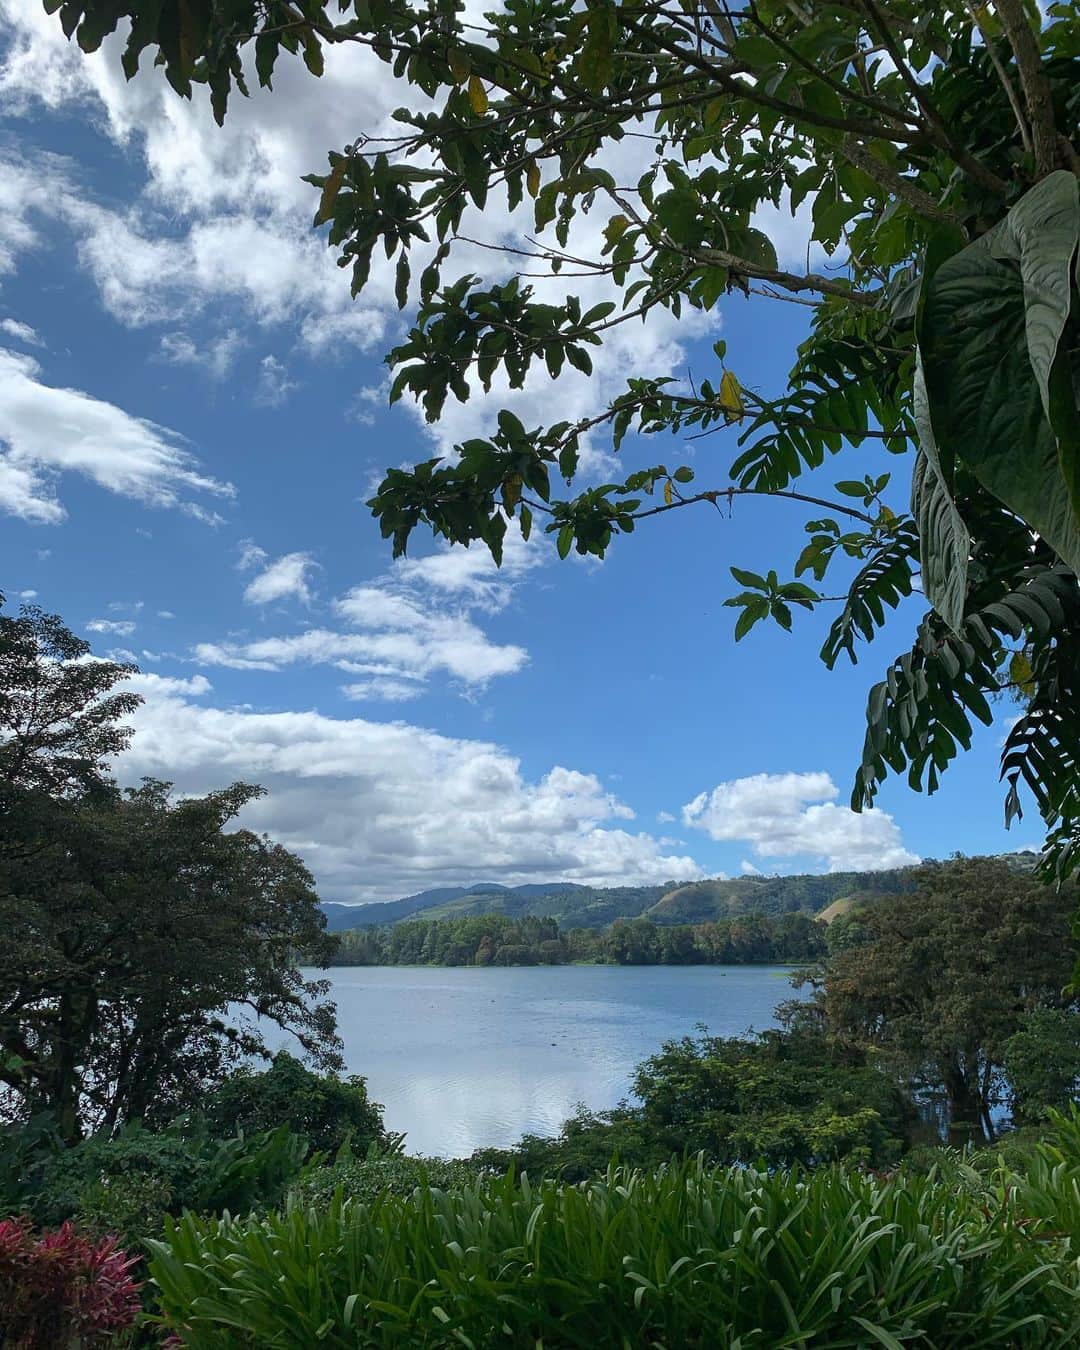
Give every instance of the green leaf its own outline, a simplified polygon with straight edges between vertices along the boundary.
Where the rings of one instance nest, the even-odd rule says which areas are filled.
[[[1063,386],[1062,336],[1069,309],[1073,259],[1080,236],[1080,202],[1076,180],[1067,173],[1052,174],[1024,197],[996,229],[943,262],[925,288],[918,334],[933,433],[946,469],[953,458],[966,464],[987,490],[1034,527],[1072,569],[1080,570],[1080,505],[1074,489],[1080,457],[1075,395]]]
[[[927,407],[925,383],[920,362],[917,357],[913,393],[913,407],[920,443],[913,474],[912,511],[918,528],[923,589],[928,600],[954,632],[959,632],[963,619],[970,548],[969,532],[952,498],[941,465]]]
[[[763,577],[750,571],[730,566],[730,571],[735,580],[741,585],[762,591],[766,590],[766,583]]]

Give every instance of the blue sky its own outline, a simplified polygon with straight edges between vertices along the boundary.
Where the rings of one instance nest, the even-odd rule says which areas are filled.
[[[269,788],[247,818],[305,856],[326,899],[384,899],[439,883],[572,879],[608,884],[759,871],[822,870],[1034,845],[1037,820],[1005,833],[995,767],[1002,725],[983,733],[930,800],[889,782],[876,812],[856,818],[844,807],[861,745],[866,688],[906,641],[921,604],[912,599],[857,667],[829,674],[815,657],[828,618],[805,618],[791,636],[763,626],[734,646],[728,565],[790,571],[807,513],[797,505],[750,501],[723,518],[705,508],[660,518],[617,546],[604,564],[558,563],[546,539],[512,547],[502,574],[476,551],[451,553],[419,538],[409,563],[394,566],[364,503],[386,466],[428,456],[485,427],[501,400],[476,396],[432,430],[408,407],[387,408],[384,354],[401,328],[386,275],[357,304],[310,221],[315,200],[299,175],[321,169],[326,149],[382,123],[403,94],[365,53],[335,53],[322,83],[285,68],[272,96],[237,102],[221,132],[201,100],[183,105],[154,74],[125,85],[114,48],[88,59],[69,45],[36,0],[0,0],[6,47],[0,49],[0,585],[58,612],[100,652],[131,653],[146,700],[121,776],[156,775],[196,792],[241,777]],[[598,359],[596,379],[539,377],[511,401],[525,422],[588,415],[635,373],[716,374],[711,344],[721,334],[740,380],[765,392],[778,390],[807,321],[803,307],[734,295],[710,316],[621,328]],[[734,442],[721,434],[695,443],[627,444],[626,464],[691,462],[701,485],[724,485]],[[807,490],[877,469],[883,457],[868,450],[824,466]],[[803,221],[766,221],[789,263],[806,259]],[[492,210],[472,230],[490,240],[516,239],[521,224]],[[505,276],[505,259],[476,252],[462,264]],[[897,504],[906,496],[904,461],[890,461]],[[592,472],[606,476],[602,442],[594,443]]]

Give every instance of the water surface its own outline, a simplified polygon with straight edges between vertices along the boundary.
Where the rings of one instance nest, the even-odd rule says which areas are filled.
[[[508,1147],[524,1133],[553,1134],[579,1102],[595,1110],[611,1107],[628,1093],[633,1066],[670,1038],[691,1033],[703,1022],[714,1035],[734,1035],[776,1024],[772,1013],[778,1002],[796,996],[786,979],[790,968],[759,966],[637,967],[561,966],[505,968],[352,967],[314,973],[331,979],[349,1072],[365,1074],[371,1096],[384,1105],[387,1128],[406,1133],[409,1153],[462,1157],[478,1147]]]

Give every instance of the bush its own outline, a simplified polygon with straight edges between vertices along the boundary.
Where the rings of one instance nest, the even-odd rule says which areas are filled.
[[[95,1235],[117,1234],[129,1245],[163,1232],[165,1216],[190,1209],[202,1212],[246,1212],[280,1204],[287,1188],[301,1173],[308,1150],[307,1141],[282,1125],[275,1130],[245,1138],[215,1139],[204,1130],[176,1126],[157,1134],[132,1125],[112,1137],[96,1135],[41,1162],[31,1206],[40,1223],[53,1224],[72,1218],[80,1228]]]
[[[209,1099],[204,1109],[209,1129],[225,1137],[240,1131],[248,1135],[272,1129],[283,1123],[308,1139],[310,1151],[334,1156],[347,1141],[356,1152],[364,1152],[372,1144],[384,1145],[387,1141],[379,1105],[368,1100],[365,1079],[356,1075],[345,1078],[315,1074],[293,1057],[282,1051],[275,1057],[271,1069],[260,1073],[241,1071],[226,1079]]]
[[[370,1202],[347,1200],[258,1219],[215,1221],[188,1215],[154,1246],[150,1272],[160,1291],[163,1325],[191,1350],[248,1350],[252,1345],[324,1345],[330,1350],[370,1347],[544,1346],[546,1350],[656,1345],[689,1350],[734,1350],[735,1346],[921,1344],[940,1350],[1072,1346],[1080,1335],[1080,1283],[1074,1255],[1080,1231],[1064,1231],[1059,1220],[1024,1217],[1012,1203],[988,1204],[928,1177],[880,1178],[836,1165],[814,1172],[708,1168],[698,1160],[640,1174],[620,1167],[579,1187],[499,1177],[450,1192],[421,1188],[404,1197],[385,1190]]]
[[[69,1223],[55,1231],[35,1234],[25,1218],[0,1220],[0,1339],[6,1350],[57,1350],[76,1345],[85,1350],[101,1345],[132,1325],[140,1311],[139,1287],[129,1275],[136,1258],[121,1252],[114,1239],[93,1240],[77,1233]]]
[[[408,1197],[418,1188],[428,1187],[443,1190],[465,1187],[477,1180],[477,1169],[464,1161],[414,1157],[380,1155],[362,1159],[346,1157],[330,1166],[308,1169],[303,1178],[290,1192],[290,1205],[329,1206],[339,1188],[345,1199],[372,1202],[384,1193]]]

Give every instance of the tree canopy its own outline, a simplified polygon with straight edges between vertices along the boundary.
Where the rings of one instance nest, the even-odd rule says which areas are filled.
[[[269,87],[278,61],[298,55],[316,77],[330,45],[366,45],[406,87],[398,136],[377,140],[342,114],[342,142],[310,180],[319,193],[315,219],[361,292],[377,251],[395,263],[398,303],[416,306],[412,329],[387,358],[395,371],[390,398],[416,398],[429,419],[498,378],[519,389],[532,372],[592,371],[591,354],[612,327],[659,309],[711,311],[728,291],[808,303],[812,317],[785,390],[754,391],[738,379],[739,355],[716,343],[714,368],[685,384],[666,369],[633,372],[623,393],[579,422],[527,427],[507,408],[450,455],[389,472],[369,506],[398,554],[419,525],[453,542],[486,545],[498,560],[511,522],[527,537],[539,520],[560,552],[600,555],[645,519],[695,506],[719,508],[747,495],[796,499],[816,508],[797,558],[762,575],[734,567],[737,639],[768,617],[790,629],[795,611],[841,601],[820,655],[828,666],[857,656],[904,597],[921,588],[930,603],[910,643],[868,693],[866,739],[851,798],[854,809],[868,807],[889,772],[928,792],[992,710],[988,697],[1006,687],[1023,705],[1001,753],[1008,821],[1021,811],[1021,786],[1032,793],[1049,833],[1049,863],[1062,875],[1080,862],[1080,627],[1080,412],[1080,184],[1080,16],[1072,4],[894,0],[704,0],[698,5],[661,0],[514,0],[481,20],[448,0],[44,0],[87,51],[130,19],[123,65],[130,78],[148,51],[179,95],[206,84],[217,120],[252,76]],[[600,485],[578,470],[586,437],[725,432],[736,440],[728,474],[699,489],[689,464],[656,463]],[[497,200],[532,213],[533,241],[515,250],[520,273],[504,280],[454,271],[470,212]],[[758,223],[758,207],[811,203],[812,243],[829,268],[788,271]],[[911,502],[899,500],[887,473],[859,471],[857,453],[871,444],[910,457]],[[843,451],[852,465],[827,496],[800,490],[800,478]],[[574,223],[586,212],[606,213],[598,247],[581,251]],[[578,276],[607,297],[586,307],[572,292]],[[572,280],[564,289],[533,287],[535,275]],[[631,182],[625,170],[628,142],[640,150]]]
[[[1050,1104],[1068,1100],[1076,1070],[1076,1054],[1069,1074],[1065,1055],[1051,1065],[1054,1015],[1076,1013],[1077,1001],[1063,994],[1077,953],[1068,922],[1077,897],[1072,882],[1062,889],[1043,885],[1031,874],[1012,870],[997,859],[973,858],[920,868],[918,889],[836,920],[837,927],[848,927],[850,940],[837,942],[823,973],[823,1007],[830,1030],[837,1039],[878,1055],[911,1080],[916,1089],[943,1094],[955,1138],[994,1137],[991,1111],[1008,1096],[1002,1072],[1008,1061],[1019,1075],[1011,1093],[1022,1108],[1024,1097],[1046,1100],[1047,1084],[1055,1078],[1060,1091]],[[1076,1017],[1067,1015],[1057,1040],[1076,1036]],[[1042,1079],[1032,1079],[1031,1059],[1042,1060]]]
[[[57,617],[30,610],[15,619],[0,615],[0,706],[6,717],[0,741],[0,771],[5,771],[0,859],[0,927],[6,943],[0,974],[0,1119],[51,1115],[61,1138],[71,1143],[93,1128],[109,1131],[131,1119],[164,1120],[191,1106],[236,1062],[267,1049],[260,1017],[289,1030],[323,1068],[339,1065],[333,1011],[323,983],[302,978],[293,956],[301,948],[323,963],[331,947],[310,875],[298,857],[250,831],[226,828],[260,789],[241,783],[205,796],[172,800],[169,784],[151,781],[123,792],[105,773],[103,760],[125,744],[129,733],[118,720],[138,704],[138,695],[111,691],[133,668],[93,660]]]

